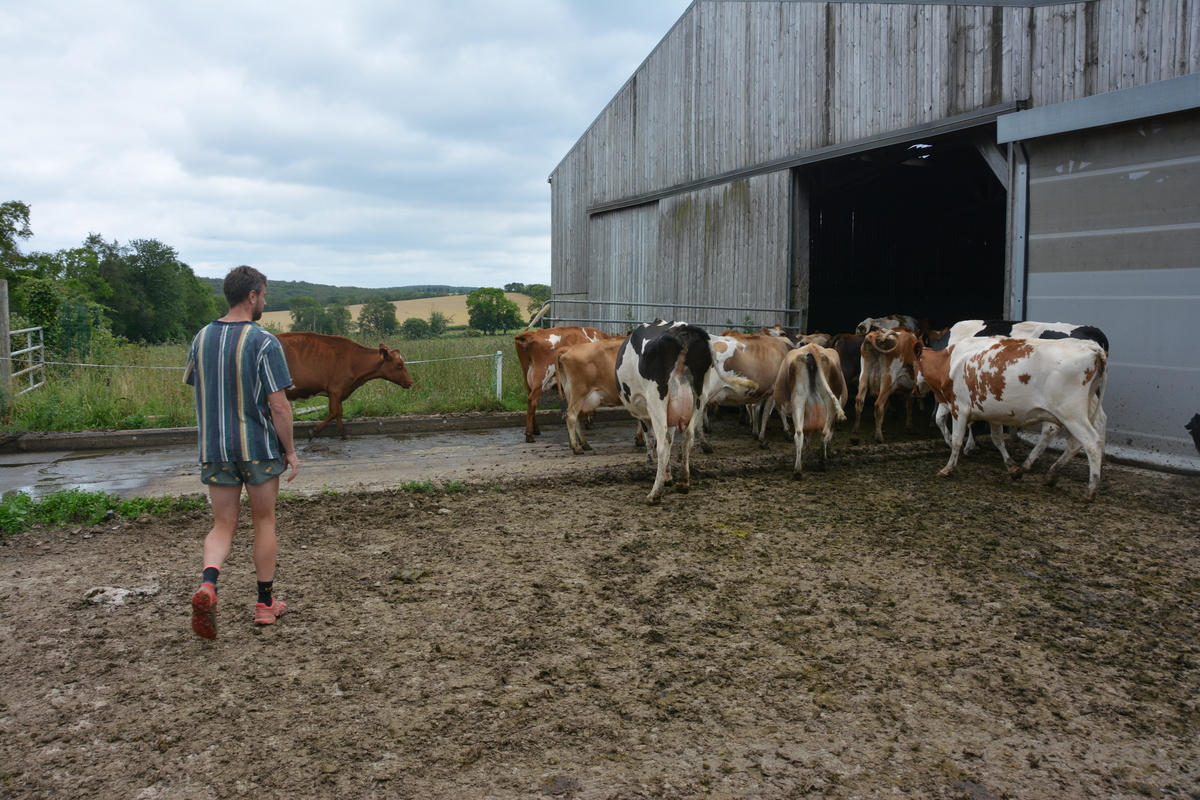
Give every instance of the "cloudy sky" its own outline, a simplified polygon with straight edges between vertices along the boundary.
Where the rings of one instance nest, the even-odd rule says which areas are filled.
[[[34,236],[21,245],[25,252],[77,247],[92,231],[120,243],[151,237],[171,246],[201,276],[222,277],[231,266],[248,263],[279,279],[368,287],[431,283],[497,287],[512,281],[550,283],[550,172],[689,5],[691,0],[386,0],[350,2],[178,0],[0,1],[0,200],[28,203]]]

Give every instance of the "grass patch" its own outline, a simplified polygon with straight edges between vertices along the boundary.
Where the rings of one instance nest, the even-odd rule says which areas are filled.
[[[189,344],[168,345],[110,344],[92,354],[87,361],[103,366],[48,367],[48,380],[44,386],[1,405],[0,430],[10,432],[45,431],[119,430],[149,428],[190,427],[196,424],[192,388],[182,383]],[[344,418],[525,409],[525,391],[511,335],[483,337],[452,337],[413,341],[394,338],[384,343],[401,351],[410,365],[414,386],[407,390],[386,381],[374,380],[361,387],[344,403]],[[327,399],[318,397],[296,402],[296,407],[322,409],[300,419],[321,419],[328,409]],[[501,401],[495,398],[495,352],[503,352]],[[375,348],[381,342],[374,338],[361,342]]]
[[[161,514],[174,511],[203,509],[205,505],[203,500],[193,497],[146,497],[122,498],[113,494],[74,488],[53,493],[37,500],[22,491],[0,501],[0,535],[9,535],[25,531],[31,524],[40,523],[53,527],[75,524],[93,525],[104,521],[109,512],[123,518],[134,518],[144,514]]]

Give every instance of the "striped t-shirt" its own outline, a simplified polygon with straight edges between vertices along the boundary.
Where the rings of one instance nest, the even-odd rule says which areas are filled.
[[[272,335],[253,322],[224,322],[216,320],[201,330],[193,340],[183,382],[194,387],[198,422],[198,439],[201,464],[222,461],[247,461],[278,458],[283,455],[272,421],[267,395],[290,387],[291,378],[280,342]]]

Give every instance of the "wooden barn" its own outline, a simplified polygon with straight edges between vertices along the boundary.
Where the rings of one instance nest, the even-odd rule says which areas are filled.
[[[1097,325],[1112,341],[1106,402],[1109,453],[1193,471],[1200,462],[1185,425],[1200,408],[1200,349],[1184,336],[1186,324],[1200,318],[1200,4],[1190,0],[1096,0],[1074,3],[996,2],[989,5],[789,0],[695,0],[551,174],[553,316],[557,324],[594,324],[612,330],[660,316],[721,328],[780,324],[804,331],[847,332],[864,318],[902,312],[943,327],[961,319],[1005,317]]]

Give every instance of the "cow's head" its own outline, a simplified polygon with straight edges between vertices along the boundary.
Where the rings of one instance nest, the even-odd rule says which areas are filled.
[[[397,349],[388,349],[382,342],[379,347],[379,351],[381,358],[381,377],[399,385],[403,388],[411,388],[413,383],[404,360]]]

